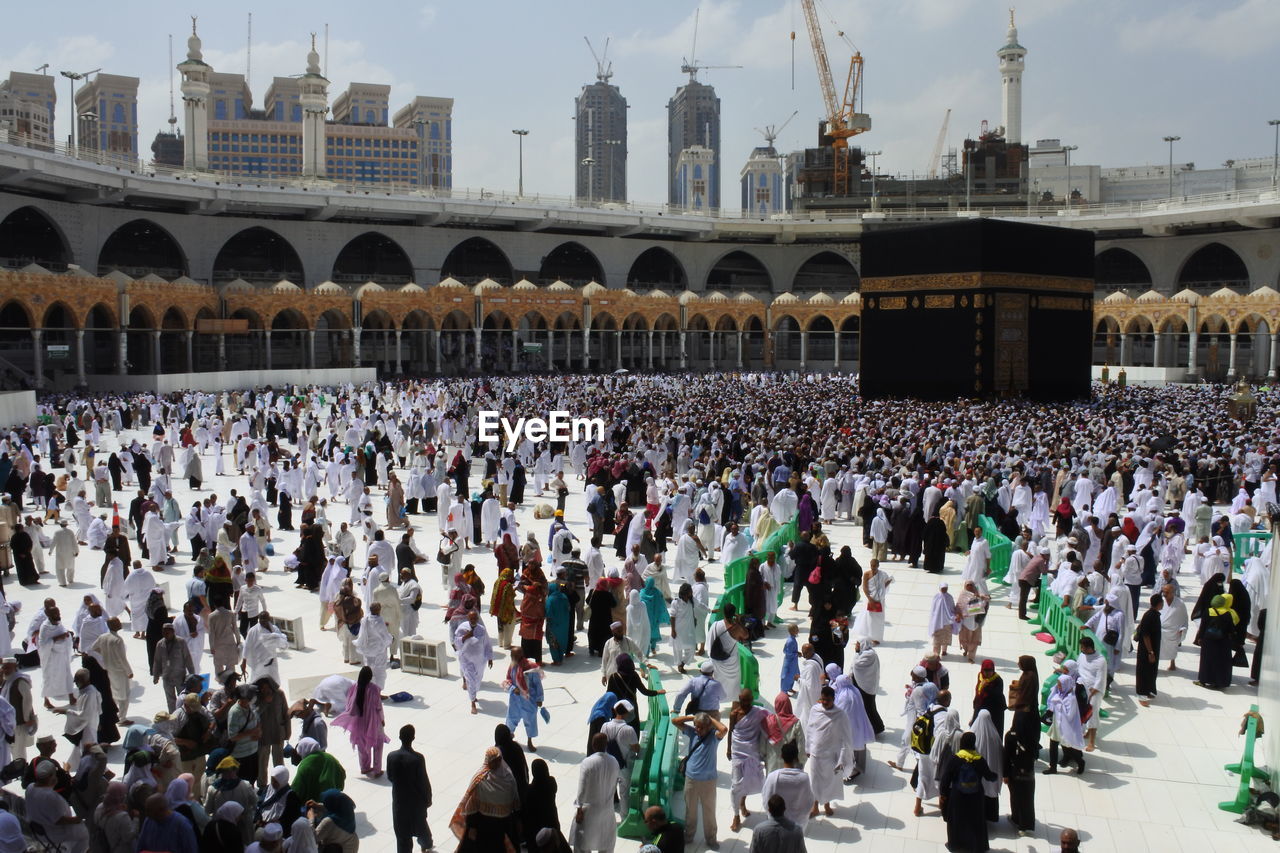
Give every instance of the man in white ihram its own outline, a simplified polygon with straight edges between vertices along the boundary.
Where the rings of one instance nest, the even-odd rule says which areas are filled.
[[[257,624],[249,628],[244,641],[241,669],[251,683],[266,677],[271,678],[277,686],[282,685],[279,669],[279,655],[288,648],[288,641],[283,632],[274,625],[269,614],[265,611],[259,614]]]
[[[602,851],[610,853],[614,850],[617,833],[616,812],[613,806],[613,798],[618,789],[619,765],[615,758],[607,752],[607,735],[600,731],[591,740],[592,753],[581,763],[574,824],[573,851]]]

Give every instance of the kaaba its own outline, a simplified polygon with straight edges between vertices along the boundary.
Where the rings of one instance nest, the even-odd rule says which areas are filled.
[[[860,390],[866,398],[909,397],[926,400],[1022,396],[1046,401],[1088,397],[1091,379],[1094,279],[1094,235],[1088,231],[988,219],[973,220],[871,231],[862,237],[862,296]]]

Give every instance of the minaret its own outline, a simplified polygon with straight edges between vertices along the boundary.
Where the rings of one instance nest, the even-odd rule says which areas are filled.
[[[1016,144],[1021,142],[1022,73],[1024,69],[1024,60],[1027,50],[1017,42],[1017,31],[1014,20],[1014,11],[1011,7],[1005,45],[998,50],[1002,83],[1003,122],[1005,130],[1005,139],[1007,143]]]
[[[184,109],[185,142],[183,156],[183,169],[194,171],[204,171],[209,169],[208,144],[208,104],[210,92],[209,76],[213,69],[202,60],[202,44],[196,32],[196,18],[192,16],[192,33],[188,40],[187,58],[176,67],[182,75],[181,89]]]
[[[307,70],[300,80],[300,103],[303,111],[302,168],[302,178],[323,178],[326,174],[326,144],[325,117],[328,112],[327,92],[328,80],[322,75],[319,56],[315,46],[315,34],[312,32],[312,45],[307,57]]]

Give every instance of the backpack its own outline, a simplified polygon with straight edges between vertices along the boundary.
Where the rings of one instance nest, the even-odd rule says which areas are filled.
[[[1077,683],[1075,686],[1075,695],[1079,711],[1079,717],[1082,724],[1088,721],[1092,714],[1092,706],[1089,700],[1088,692],[1082,684]]]
[[[572,541],[571,537],[565,537],[562,541],[561,553],[566,554],[572,554]]]
[[[702,525],[706,525],[711,523],[711,520],[705,508],[700,509],[698,515],[698,523]]]
[[[913,751],[919,754],[927,754],[931,752],[934,740],[934,715],[940,706],[932,706],[925,712],[918,716],[912,726],[910,736],[910,746]]]
[[[953,783],[953,791],[960,794],[971,795],[981,793],[983,789],[981,777],[976,767],[976,762],[962,760]]]

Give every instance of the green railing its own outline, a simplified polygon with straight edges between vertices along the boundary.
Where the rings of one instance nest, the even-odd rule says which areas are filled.
[[[618,829],[619,836],[635,839],[649,836],[649,832],[644,823],[643,814],[647,806],[658,805],[667,808],[672,788],[671,772],[665,763],[672,745],[678,738],[671,724],[670,710],[664,693],[647,697],[648,713],[641,733],[639,754],[627,758],[631,762],[627,813]],[[661,679],[656,670],[648,670],[649,689],[659,691],[663,688]]]
[[[1086,637],[1092,639],[1096,651],[1102,653],[1107,662],[1108,672],[1112,672],[1112,651],[1080,620],[1061,598],[1050,591],[1050,577],[1042,574],[1037,615],[1029,621],[1040,627],[1031,634],[1049,633],[1055,641],[1045,654],[1049,656],[1062,652],[1066,659],[1077,659],[1080,654],[1080,641]],[[1042,684],[1041,699],[1041,711],[1045,708],[1049,692],[1057,680],[1057,673],[1051,672]],[[1108,711],[1100,710],[1099,715],[1103,718],[1108,716]],[[1047,732],[1048,725],[1041,727]]]
[[[1219,809],[1241,815],[1251,803],[1250,783],[1255,780],[1269,781],[1270,777],[1269,773],[1254,764],[1254,754],[1258,730],[1258,706],[1253,704],[1246,728],[1245,734],[1246,742],[1240,762],[1225,765],[1225,769],[1230,773],[1237,774],[1240,778],[1235,799],[1219,803]]]
[[[1009,566],[1012,554],[1012,541],[997,529],[994,521],[986,515],[979,515],[979,523],[990,546],[990,575],[987,579],[989,583],[994,583],[1002,586],[1007,585],[1005,579]]]
[[[1272,536],[1271,532],[1257,531],[1249,531],[1241,533],[1233,534],[1232,561],[1232,574],[1243,574],[1244,566],[1249,558],[1260,555],[1267,542],[1271,540]]]

